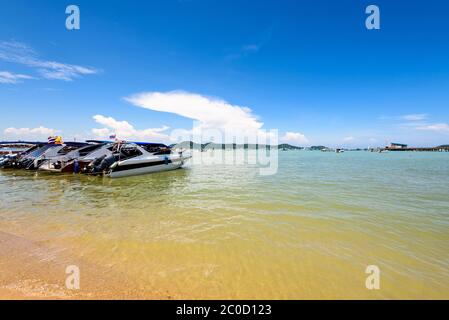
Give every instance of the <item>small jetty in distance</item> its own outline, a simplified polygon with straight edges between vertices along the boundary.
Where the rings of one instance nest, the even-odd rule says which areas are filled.
[[[372,151],[377,151],[381,152],[388,151],[405,151],[424,152],[449,152],[449,144],[447,145],[442,145],[434,147],[409,147],[409,146],[405,144],[395,143],[390,143],[390,145],[383,148],[369,149]]]

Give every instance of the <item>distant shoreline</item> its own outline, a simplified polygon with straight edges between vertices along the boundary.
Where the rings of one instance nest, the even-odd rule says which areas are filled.
[[[386,151],[396,151],[431,152],[449,152],[449,145],[444,145],[429,147],[411,147],[401,148],[379,147],[351,148],[339,147],[333,148],[321,145],[311,146],[306,147],[293,145],[285,143],[276,145],[260,144],[252,144],[244,143],[246,144],[226,143],[228,144],[208,142],[210,143],[198,143],[191,141],[184,141],[179,143],[170,145],[171,148],[178,149],[187,149],[204,151],[211,150],[233,150],[240,149],[249,150],[268,149],[266,150],[276,149],[284,151],[295,150],[320,151],[333,151],[337,149],[347,151],[369,151],[373,152]],[[9,153],[10,151],[15,152],[31,147],[38,142],[18,141],[14,142],[10,141],[0,141],[0,155]]]

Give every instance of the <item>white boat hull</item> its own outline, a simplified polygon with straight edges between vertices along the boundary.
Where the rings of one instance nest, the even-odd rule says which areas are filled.
[[[112,171],[107,175],[111,178],[118,178],[132,176],[148,174],[158,172],[174,170],[181,168],[184,164],[184,159],[177,159],[177,161],[173,161],[166,163],[154,165],[151,165],[151,162],[148,163],[148,166],[145,166],[137,168],[132,168],[124,170],[117,170],[117,167],[112,169]]]

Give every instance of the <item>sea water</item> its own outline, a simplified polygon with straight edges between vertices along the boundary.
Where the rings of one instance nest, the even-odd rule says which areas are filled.
[[[112,291],[103,278],[110,273],[120,283],[110,295],[144,296],[156,293],[169,298],[247,299],[366,298],[449,298],[449,153],[392,152],[388,153],[348,152],[342,154],[306,151],[279,152],[277,174],[262,176],[256,165],[195,164],[180,170],[119,179],[114,179],[76,175],[59,175],[22,171],[0,171],[0,231],[29,241],[50,252],[61,252],[72,259],[89,265],[89,277],[84,277],[81,265],[81,286],[93,292]],[[370,288],[366,284],[368,266],[378,266],[379,289]],[[25,272],[15,277],[24,280],[31,277]],[[7,285],[8,279],[4,278],[0,284]]]

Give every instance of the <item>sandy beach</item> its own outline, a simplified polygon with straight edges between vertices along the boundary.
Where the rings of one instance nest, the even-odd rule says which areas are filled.
[[[125,290],[131,285],[131,281],[126,279],[126,275],[113,274],[97,265],[93,265],[80,259],[74,259],[64,250],[58,250],[22,237],[0,231],[0,299],[19,299],[98,299],[169,299],[174,298],[168,293],[153,293],[142,290]],[[82,271],[80,290],[67,290],[65,283],[67,275],[65,271],[68,265],[78,265]]]

